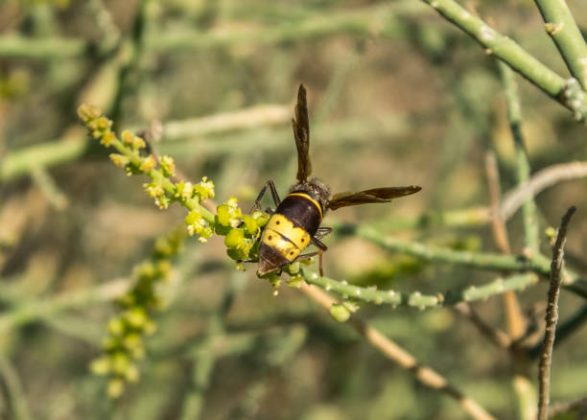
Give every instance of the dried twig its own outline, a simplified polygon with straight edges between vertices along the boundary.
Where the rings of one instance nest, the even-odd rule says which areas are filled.
[[[505,194],[500,211],[503,218],[507,220],[520,208],[527,199],[535,196],[545,189],[564,181],[587,177],[587,162],[571,162],[550,166],[540,171],[535,173],[533,177],[523,184],[511,191]]]
[[[470,304],[465,302],[457,304],[453,307],[454,311],[470,320],[472,324],[476,326],[479,331],[494,344],[499,347],[507,349],[512,345],[512,341],[506,333],[486,323],[478,314]],[[511,291],[506,293],[512,293]]]
[[[495,243],[498,249],[504,254],[511,254],[511,248],[507,231],[505,221],[498,211],[500,206],[501,194],[499,173],[495,156],[493,153],[488,153],[486,157],[486,171],[489,187],[491,204],[492,226],[492,230]],[[508,291],[503,294],[508,332],[511,339],[516,339],[523,335],[526,328],[526,321],[522,312],[518,299],[513,291]]]
[[[420,365],[416,359],[410,354],[391,340],[383,335],[380,331],[357,318],[353,318],[350,322],[354,328],[368,343],[382,352],[385,356],[413,374],[419,382],[426,386],[437,390],[458,401],[462,407],[473,419],[484,420],[494,419],[494,417],[490,414],[474,400],[466,395],[456,387],[448,382],[444,377],[429,367]],[[331,307],[336,301],[325,292],[318,288],[306,284],[302,284],[301,291],[328,311]]]
[[[544,342],[540,356],[539,371],[539,385],[538,420],[547,420],[550,392],[550,375],[553,347],[555,338],[556,326],[558,319],[558,301],[562,279],[562,275],[564,259],[564,246],[566,242],[567,228],[571,218],[577,208],[571,206],[563,217],[561,223],[553,250],[550,278],[550,285],[548,293],[548,304],[545,318],[546,324]]]
[[[549,413],[549,417],[553,417],[567,413],[577,411],[583,415],[587,414],[587,397],[583,397],[583,398],[570,402],[553,404],[550,408]],[[583,416],[579,418],[584,418]]]

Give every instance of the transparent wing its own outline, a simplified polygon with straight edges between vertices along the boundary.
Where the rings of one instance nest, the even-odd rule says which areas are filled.
[[[328,205],[328,209],[335,210],[342,207],[372,203],[381,203],[388,202],[395,198],[399,198],[405,196],[413,194],[421,190],[421,186],[405,186],[401,187],[392,187],[371,189],[358,192],[348,192],[335,194],[329,201]]]

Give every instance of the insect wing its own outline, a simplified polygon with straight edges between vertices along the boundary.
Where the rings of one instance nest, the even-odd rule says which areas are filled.
[[[421,190],[421,187],[417,186],[407,186],[403,187],[396,187],[378,188],[356,192],[348,192],[335,194],[329,202],[327,207],[332,210],[348,206],[365,204],[370,203],[379,203],[388,202],[395,198],[397,198],[413,194]]]
[[[310,136],[308,111],[305,87],[301,84],[299,87],[298,92],[297,103],[295,109],[295,117],[292,121],[294,135],[298,156],[298,163],[297,180],[300,182],[305,182],[311,173],[311,164],[309,154],[309,146]]]

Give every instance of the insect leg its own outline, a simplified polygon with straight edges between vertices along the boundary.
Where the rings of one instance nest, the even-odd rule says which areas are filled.
[[[311,242],[323,252],[327,250],[329,248],[315,236],[311,238]]]
[[[304,253],[306,254],[301,254],[297,257],[295,261],[297,261],[301,259],[306,259],[311,258],[319,254],[319,251],[312,251],[314,252]]]
[[[324,276],[323,263],[323,259],[324,251],[320,250],[319,253],[319,273],[322,278]]]
[[[318,255],[319,259],[319,273],[321,277],[324,276],[323,265],[323,257],[324,251],[320,249],[320,250],[299,255],[296,259],[296,261],[300,260],[301,259],[308,259],[317,255]]]
[[[324,252],[329,248],[323,243],[315,236],[311,238],[312,243],[320,249],[317,251],[319,258],[319,270],[320,276],[324,276],[323,265],[323,256]],[[326,228],[319,228],[319,232],[322,229],[324,229],[322,230],[327,232],[322,235],[325,235],[331,232],[333,228],[330,228],[326,227]]]
[[[261,209],[261,201],[267,191],[267,187],[269,187],[272,197],[274,203],[276,207],[278,206],[281,201],[280,199],[274,183],[272,180],[268,180],[260,191],[250,211],[250,213],[257,210]]]
[[[332,232],[333,230],[333,228],[329,227],[319,227],[316,232],[314,236],[318,239],[320,239],[326,236]]]

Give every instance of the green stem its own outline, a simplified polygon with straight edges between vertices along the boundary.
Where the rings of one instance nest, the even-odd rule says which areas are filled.
[[[0,334],[4,334],[11,329],[31,322],[40,319],[46,318],[72,308],[84,307],[91,303],[98,302],[105,302],[110,301],[122,295],[128,287],[129,283],[126,279],[112,282],[93,288],[73,293],[68,293],[50,298],[44,298],[32,301],[28,301],[21,304],[13,310],[0,316]]]
[[[344,235],[353,234],[377,245],[386,250],[399,252],[426,260],[455,264],[488,270],[507,271],[532,271],[545,276],[549,273],[549,264],[547,260],[538,259],[530,259],[520,256],[478,252],[453,250],[453,249],[427,245],[422,243],[402,240],[394,237],[381,235],[381,232],[369,226],[351,225],[339,225],[335,227],[338,234]]]
[[[51,59],[56,60],[78,57],[86,53],[90,45],[83,40],[75,39],[54,38],[46,37],[32,39],[13,35],[9,36],[0,37],[0,57],[8,59],[13,58]]]
[[[195,345],[193,351],[192,381],[183,405],[181,418],[187,420],[197,419],[201,417],[205,394],[208,389],[211,378],[217,358],[221,355],[214,349],[215,345],[225,334],[225,327],[224,320],[231,308],[234,300],[235,294],[243,282],[241,282],[242,273],[236,273],[233,277],[229,286],[225,293],[221,303],[216,310],[211,316],[208,325],[208,330],[204,342]]]
[[[509,290],[522,290],[537,283],[539,278],[534,274],[519,274],[504,278],[499,278],[480,286],[472,286],[460,291],[451,291],[446,293],[424,294],[417,292],[405,293],[392,290],[378,290],[374,287],[365,288],[348,284],[347,282],[319,276],[315,273],[303,272],[304,278],[307,283],[318,286],[324,290],[333,292],[341,296],[345,299],[356,301],[374,303],[378,305],[388,304],[394,307],[401,306],[414,307],[422,310],[437,307],[454,305],[458,303],[484,300],[496,295],[500,295]]]
[[[1,377],[7,392],[6,393],[10,405],[10,409],[12,416],[9,418],[13,418],[16,420],[27,420],[31,418],[21,381],[16,370],[4,355],[0,355],[0,377]]]
[[[229,24],[224,30],[203,32],[193,31],[168,31],[160,33],[150,33],[145,45],[147,51],[162,52],[167,53],[171,52],[256,45],[258,46],[306,40],[346,34],[361,38],[384,37],[388,38],[400,36],[408,32],[401,17],[421,13],[420,9],[407,2],[399,5],[379,5],[351,10],[337,11],[322,15],[315,15],[307,19],[294,22],[290,22],[258,28],[231,28]],[[81,39],[47,38],[29,38],[14,36],[0,37],[0,57],[7,58],[57,59],[78,58],[91,48],[89,43]]]
[[[513,138],[516,157],[516,173],[518,186],[522,186],[529,180],[531,171],[521,126],[522,117],[520,100],[516,83],[511,69],[502,62],[498,62],[498,66],[504,86],[508,112],[508,117]],[[525,245],[528,250],[533,254],[539,253],[539,234],[537,216],[537,208],[532,196],[529,196],[524,202],[522,209]]]
[[[565,62],[570,72],[581,84],[583,90],[587,90],[587,46],[581,33],[565,0],[534,0],[541,13],[544,21],[546,30],[553,40]]]
[[[587,102],[585,96],[581,94],[573,84],[568,82],[556,73],[535,58],[509,37],[503,35],[493,29],[485,22],[472,14],[453,0],[423,0],[449,21],[471,36],[485,48],[487,52],[494,55],[551,97],[572,111],[577,119],[583,120],[587,119]]]
[[[118,77],[117,89],[111,113],[115,128],[117,123],[120,119],[123,107],[124,98],[132,96],[137,87],[138,82],[131,76],[136,73],[143,54],[148,11],[150,0],[141,0],[129,35],[127,39],[122,40],[121,47],[128,52],[125,54],[126,60],[119,70]]]
[[[148,39],[147,48],[158,52],[231,47],[251,45],[262,46],[295,41],[318,39],[329,36],[346,34],[360,38],[385,37],[396,37],[406,33],[406,28],[394,8],[387,5],[378,5],[366,8],[334,12],[322,15],[315,15],[308,19],[294,23],[286,23],[256,30],[231,30],[201,33],[153,34]]]
[[[31,173],[39,167],[47,168],[67,162],[72,161],[80,157],[87,151],[89,144],[80,133],[76,138],[48,142],[25,148],[9,153],[4,159],[0,159],[0,182],[6,182]]]
[[[176,193],[176,187],[174,183],[158,169],[152,169],[147,174],[152,181],[160,182],[166,193],[172,196]],[[197,211],[210,223],[215,223],[215,215],[203,207],[200,203],[198,199],[194,197],[194,198],[184,201],[184,207],[191,211]],[[140,167],[141,161],[138,155],[131,149],[125,146],[120,140],[116,139],[113,143],[113,147],[121,154],[127,157],[135,167]]]
[[[362,226],[347,224],[336,224],[332,225],[337,235],[354,235],[369,241],[388,251],[395,251],[426,260],[466,266],[486,270],[517,272],[532,272],[544,277],[548,276],[550,272],[550,261],[541,254],[534,255],[530,258],[524,256],[453,250],[453,249],[428,245],[417,242],[407,241],[384,235],[379,231],[370,226]],[[574,272],[566,269],[563,287],[568,290],[587,299],[587,281]]]

